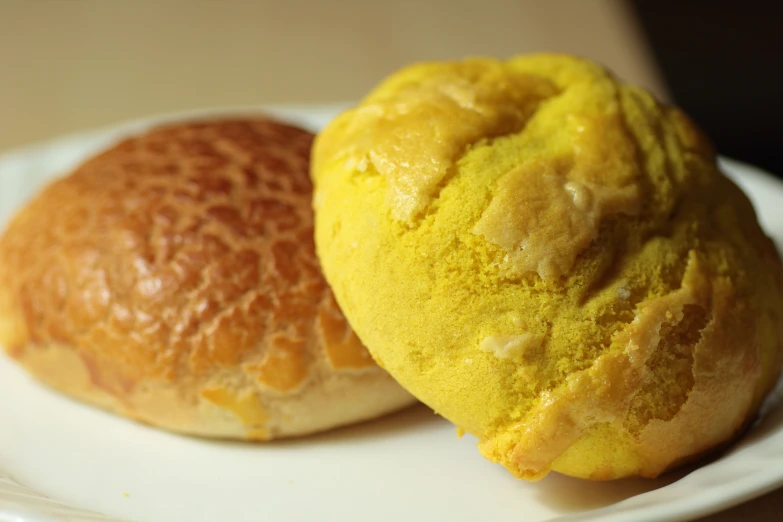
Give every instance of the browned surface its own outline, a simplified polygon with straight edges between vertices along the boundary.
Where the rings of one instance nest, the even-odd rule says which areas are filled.
[[[194,123],[164,127],[127,140],[82,165],[71,175],[48,186],[12,223],[0,245],[0,342],[24,364],[35,366],[35,352],[55,346],[72,348],[83,362],[93,386],[123,402],[130,411],[138,387],[152,383],[202,383],[201,398],[219,405],[252,403],[237,390],[250,390],[254,393],[292,393],[311,383],[315,387],[332,371],[372,368],[387,381],[346,323],[320,273],[312,239],[311,185],[307,169],[312,134],[286,125],[255,119]],[[220,372],[229,372],[231,383],[206,384],[206,380]]]

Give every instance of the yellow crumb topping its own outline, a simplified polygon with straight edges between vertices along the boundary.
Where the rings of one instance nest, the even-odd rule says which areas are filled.
[[[719,172],[710,143],[680,110],[661,104],[645,91],[622,83],[599,65],[565,55],[532,55],[502,61],[483,59],[413,65],[387,78],[356,107],[336,118],[315,141],[312,172],[315,183],[316,241],[324,271],[346,316],[375,359],[412,393],[445,417],[479,438],[482,453],[524,479],[538,479],[553,469],[577,476],[603,480],[632,475],[652,476],[729,440],[748,420],[779,373],[783,332],[783,279],[775,248],[758,226],[752,207],[740,190]]]

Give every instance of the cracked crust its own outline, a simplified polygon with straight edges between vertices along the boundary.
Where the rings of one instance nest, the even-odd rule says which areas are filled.
[[[207,436],[264,439],[304,434],[380,415],[410,403],[413,399],[374,363],[345,320],[321,274],[314,251],[308,157],[313,135],[300,129],[260,118],[173,124],[124,141],[80,166],[72,174],[49,185],[14,219],[0,242],[0,340],[10,354],[40,379],[65,392],[136,419],[173,430]]]
[[[333,121],[317,138],[313,156],[317,247],[324,271],[344,312],[374,357],[404,386],[439,413],[478,438],[481,453],[523,479],[536,480],[553,470],[598,481],[638,475],[650,477],[731,441],[752,418],[779,375],[783,350],[783,270],[772,242],[761,231],[750,203],[738,188],[720,173],[709,141],[679,109],[663,105],[643,90],[622,83],[600,65],[564,55],[531,55],[504,61],[482,59],[414,65],[387,78],[358,106]]]

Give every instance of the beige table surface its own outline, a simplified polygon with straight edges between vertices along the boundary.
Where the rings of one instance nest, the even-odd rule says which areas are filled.
[[[0,0],[0,151],[67,133],[149,115],[192,109],[279,103],[324,103],[356,100],[389,72],[412,61],[479,55],[509,56],[519,52],[554,51],[577,53],[606,63],[622,77],[649,88],[665,98],[666,90],[630,12],[620,0],[406,0],[381,2],[369,0],[252,1],[230,0],[155,1],[151,0]],[[704,520],[712,522],[743,520],[778,520],[783,503],[783,489]]]

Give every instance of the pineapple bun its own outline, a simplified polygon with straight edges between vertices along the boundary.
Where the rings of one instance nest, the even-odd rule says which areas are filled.
[[[562,55],[532,55],[507,60],[481,59],[412,65],[388,77],[356,107],[341,114],[317,137],[312,158],[317,253],[340,307],[376,361],[416,397],[478,440],[479,452],[520,478],[537,481],[551,471],[602,481],[631,476],[651,477],[729,443],[749,424],[780,373],[783,332],[783,278],[776,248],[761,230],[749,200],[720,170],[711,143],[683,112],[624,82],[593,62]]]

